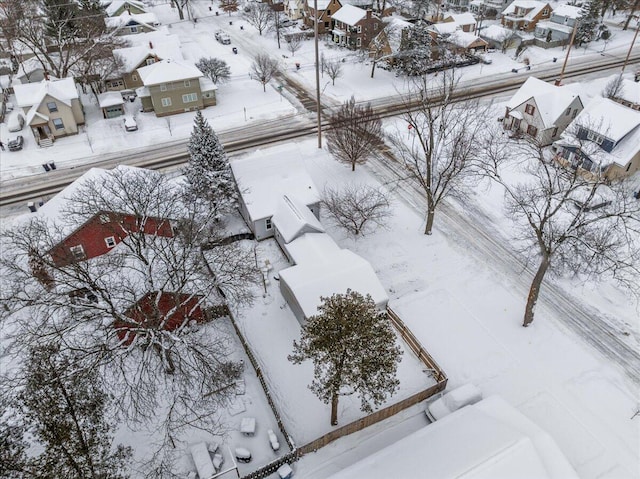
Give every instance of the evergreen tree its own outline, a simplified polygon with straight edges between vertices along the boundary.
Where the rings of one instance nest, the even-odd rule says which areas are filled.
[[[598,0],[589,0],[582,5],[580,16],[578,20],[578,24],[574,41],[574,45],[581,46],[595,39],[596,34],[598,30],[600,8]]]
[[[231,171],[230,164],[221,142],[200,111],[198,111],[194,121],[194,127],[188,145],[190,160],[184,171],[188,181],[190,193],[194,199],[203,198],[209,202],[209,206],[218,218],[235,208],[237,197],[237,193]]]
[[[396,68],[402,73],[408,76],[422,75],[426,73],[432,62],[432,38],[427,29],[427,25],[421,22],[402,30],[400,46],[396,59]]]
[[[364,296],[348,289],[346,294],[335,294],[330,297],[321,298],[323,302],[319,307],[319,314],[308,319],[307,323],[303,326],[300,341],[294,341],[294,352],[287,358],[296,365],[308,359],[312,360],[314,367],[314,379],[309,387],[323,402],[332,404],[331,424],[336,426],[339,395],[357,393],[361,402],[361,410],[369,413],[372,409],[372,405],[379,406],[398,389],[399,381],[396,377],[397,366],[401,359],[401,350],[396,344],[395,334],[386,317],[385,313],[378,311],[370,295]]]
[[[27,460],[25,452],[27,447],[24,437],[24,431],[15,413],[7,407],[8,397],[2,396],[0,399],[0,479],[19,479],[24,477],[25,468]]]
[[[18,395],[17,401],[36,440],[43,446],[44,452],[33,460],[33,469],[37,478],[96,479],[120,479],[128,477],[123,471],[125,463],[131,455],[130,449],[119,446],[112,452],[113,425],[105,420],[108,404],[108,398],[101,388],[95,368],[78,368],[69,354],[62,354],[56,346],[33,346],[23,368],[25,379],[25,387]]]

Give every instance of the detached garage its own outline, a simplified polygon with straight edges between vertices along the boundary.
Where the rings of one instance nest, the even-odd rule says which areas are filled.
[[[107,119],[122,116],[124,115],[124,101],[120,92],[106,92],[98,95],[99,105],[103,113],[103,117]]]

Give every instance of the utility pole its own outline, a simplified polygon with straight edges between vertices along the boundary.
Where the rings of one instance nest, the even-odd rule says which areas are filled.
[[[317,125],[318,133],[318,148],[322,148],[321,118],[320,84],[319,63],[319,51],[318,47],[319,27],[319,22],[317,0],[314,0],[314,37],[315,59],[315,68],[316,90]]]
[[[579,21],[577,18],[572,33],[567,51],[563,65],[560,73],[560,77],[555,81],[555,86],[560,86],[562,82],[564,75],[565,70],[568,60],[569,56],[576,34]]]
[[[632,41],[625,59],[625,61],[622,67],[621,74],[622,72],[623,74],[627,64],[634,45],[640,30],[640,22],[638,22],[638,26],[637,27]]]

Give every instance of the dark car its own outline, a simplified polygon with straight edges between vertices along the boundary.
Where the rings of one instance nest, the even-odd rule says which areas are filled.
[[[7,145],[10,152],[11,151],[18,151],[22,149],[23,147],[24,141],[23,137],[20,135],[15,138],[9,141]]]

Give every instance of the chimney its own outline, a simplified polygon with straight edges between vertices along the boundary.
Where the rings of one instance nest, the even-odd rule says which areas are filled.
[[[149,42],[149,48],[152,49],[153,49],[153,44],[150,40]]]
[[[368,9],[366,11],[366,19],[371,19],[372,11]]]

